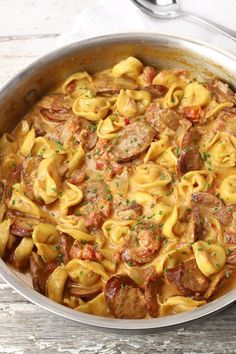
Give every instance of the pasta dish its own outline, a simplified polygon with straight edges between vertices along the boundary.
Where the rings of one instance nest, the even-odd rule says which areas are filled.
[[[152,66],[145,66],[138,58],[128,57],[109,69],[91,74],[85,71],[76,72],[38,102],[18,125],[12,134],[4,133],[0,140],[0,257],[11,266],[24,273],[30,273],[34,289],[54,301],[80,312],[107,317],[134,319],[165,316],[191,310],[203,305],[235,287],[236,245],[236,94],[228,85],[217,78],[205,81],[189,71],[180,69],[161,71]]]

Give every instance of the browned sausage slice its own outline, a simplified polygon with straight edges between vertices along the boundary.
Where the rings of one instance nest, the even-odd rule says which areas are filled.
[[[231,249],[230,253],[227,255],[226,264],[231,266],[233,269],[236,265],[236,248],[232,249]]]
[[[34,199],[34,189],[33,191],[34,182],[37,176],[38,168],[39,164],[42,159],[40,157],[34,156],[32,157],[28,157],[24,159],[22,166],[22,178],[26,187],[26,193],[28,197],[32,200]]]
[[[236,103],[236,95],[234,91],[230,89],[229,85],[228,84],[216,79],[214,79],[207,85],[208,87],[211,91],[213,95],[213,98],[219,103],[228,102],[232,102]]]
[[[13,222],[10,229],[12,234],[21,237],[29,237],[31,236],[35,226],[39,224],[40,222],[40,220],[39,219],[27,218],[16,215],[14,216],[13,217]]]
[[[185,132],[182,143],[182,149],[179,156],[177,164],[177,173],[179,177],[181,177],[186,173],[190,171],[193,171],[201,169],[203,162],[201,155],[199,151],[198,145],[200,138],[200,134],[195,128],[191,127]]]
[[[203,232],[203,220],[200,211],[199,207],[195,205],[192,209],[189,218],[189,220],[186,233],[188,237],[188,241],[191,242],[196,242],[199,238],[200,240]]]
[[[221,208],[214,213],[215,216],[221,224],[225,226],[229,225],[232,221],[233,219],[233,215],[236,211],[236,204],[230,204],[232,205],[225,206]]]
[[[74,115],[71,108],[72,108],[72,103],[70,97],[60,93],[55,93],[44,97],[38,104],[40,112],[44,118],[57,122],[65,121],[74,116]]]
[[[149,85],[151,86],[146,86],[144,87],[144,91],[145,91],[149,92],[152,96],[154,98],[158,98],[162,97],[167,93],[168,89],[166,86],[160,85]]]
[[[158,317],[159,313],[159,307],[157,301],[157,295],[160,294],[161,288],[163,284],[163,280],[159,277],[155,270],[153,271],[148,278],[145,285],[145,298],[148,311],[149,315],[152,317]]]
[[[236,108],[225,108],[219,113],[217,119],[214,121],[213,126],[213,131],[218,132],[218,131],[223,132],[225,132],[231,134],[235,136],[236,134]]]
[[[32,254],[30,258],[30,272],[33,284],[34,289],[39,292],[43,294],[45,293],[46,280],[47,278],[45,270],[45,265],[38,255],[34,252],[32,252]]]
[[[196,193],[192,193],[192,202],[195,204],[200,205],[207,208],[220,208],[224,206],[223,202],[217,197],[214,195],[207,192],[194,192]]]
[[[30,272],[33,284],[34,289],[39,292],[43,294],[45,294],[45,290],[46,282],[50,274],[54,271],[58,264],[57,260],[54,260],[47,263],[44,263],[38,255],[34,252],[33,251],[30,257]]]
[[[9,172],[6,178],[6,181],[3,193],[3,200],[6,204],[10,200],[12,193],[12,189],[13,185],[20,182],[21,174],[21,166],[19,165],[17,165],[14,169]]]
[[[107,282],[105,288],[105,297],[107,304],[112,312],[116,318],[131,319],[137,319],[144,318],[147,312],[147,309],[144,295],[141,289],[135,281],[125,274],[118,274],[111,277]]]
[[[127,162],[132,160],[139,156],[143,152],[149,147],[155,135],[155,130],[149,125],[144,122],[140,121],[135,121],[125,127],[113,141],[110,149],[110,153],[114,160],[118,162]]]
[[[230,244],[235,244],[236,246],[236,232],[229,230],[227,231],[225,231],[224,234],[224,242]]]
[[[129,237],[122,251],[121,256],[122,261],[127,263],[131,266],[142,265],[150,262],[155,256],[160,247],[162,242],[161,237],[161,233],[160,229],[156,223],[146,221],[142,221],[132,226]]]
[[[67,264],[71,258],[70,255],[70,251],[74,241],[74,239],[70,236],[66,234],[62,233],[59,238],[60,252],[62,256],[63,262],[65,264]]]
[[[181,294],[185,296],[193,296],[197,298],[206,292],[210,284],[210,280],[200,271],[194,258],[172,269],[168,269],[165,273],[166,278],[170,284],[174,285]]]
[[[145,116],[145,120],[155,128],[159,133],[163,132],[166,128],[172,129],[172,130],[176,131],[179,126],[179,121],[183,118],[182,114],[179,113],[171,109],[167,108],[161,108],[159,104],[155,103],[151,103],[146,111]]]

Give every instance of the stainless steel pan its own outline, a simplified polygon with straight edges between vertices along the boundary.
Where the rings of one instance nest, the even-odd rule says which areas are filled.
[[[36,101],[48,90],[74,72],[80,70],[87,70],[91,72],[109,67],[120,60],[130,55],[136,56],[145,63],[153,64],[160,68],[185,68],[195,71],[200,72],[203,77],[217,76],[229,82],[232,86],[236,86],[236,58],[225,52],[211,47],[204,43],[173,36],[161,34],[150,34],[138,33],[136,34],[121,34],[101,37],[76,43],[57,50],[39,59],[24,70],[3,87],[0,93],[0,132],[10,132]],[[221,310],[236,300],[236,289],[217,299],[193,311],[161,318],[146,320],[124,320],[99,317],[80,313],[53,302],[32,289],[28,278],[12,270],[0,259],[0,274],[11,286],[28,299],[38,305],[60,316],[86,324],[95,326],[105,329],[115,329],[127,331],[136,330],[147,331],[178,325],[207,316]]]

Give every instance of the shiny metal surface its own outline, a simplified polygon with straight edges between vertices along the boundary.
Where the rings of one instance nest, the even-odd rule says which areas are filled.
[[[186,17],[190,19],[205,25],[225,35],[234,40],[236,40],[236,32],[226,27],[216,23],[213,21],[198,15],[191,13],[183,11],[179,8],[178,0],[131,0],[140,10],[148,15],[157,19],[164,19],[166,20],[178,17]]]
[[[0,95],[0,132],[11,131],[38,98],[55,85],[72,73],[78,70],[87,70],[91,72],[111,66],[118,61],[130,55],[136,56],[145,63],[153,64],[160,68],[184,68],[199,72],[202,77],[218,76],[236,87],[236,58],[228,53],[213,48],[203,43],[169,35],[136,33],[137,34],[121,34],[101,37],[76,43],[60,49],[38,60],[20,73],[2,88]],[[146,320],[123,320],[99,317],[77,312],[54,302],[33,290],[25,277],[13,271],[0,259],[0,274],[11,286],[28,299],[43,308],[63,317],[89,325],[97,326],[102,329],[126,331],[139,331],[143,332],[180,325],[209,315],[221,310],[236,300],[236,289],[217,299],[193,311],[161,318]]]

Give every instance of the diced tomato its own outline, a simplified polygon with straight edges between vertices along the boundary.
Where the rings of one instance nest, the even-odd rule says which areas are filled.
[[[105,166],[105,163],[101,161],[97,161],[96,164],[96,169],[99,170],[103,170]]]
[[[125,125],[129,125],[130,124],[130,120],[127,118],[124,119]]]
[[[72,92],[73,92],[76,86],[76,80],[72,80],[67,86],[66,88],[67,92],[71,93]]]
[[[144,80],[149,84],[147,85],[151,85],[153,80],[157,73],[155,69],[154,68],[150,66],[146,66],[144,69],[143,74],[143,76]]]
[[[190,107],[185,107],[184,109],[184,113],[187,119],[189,119],[192,123],[196,123],[198,122],[200,117],[201,107],[199,106],[194,106]]]

